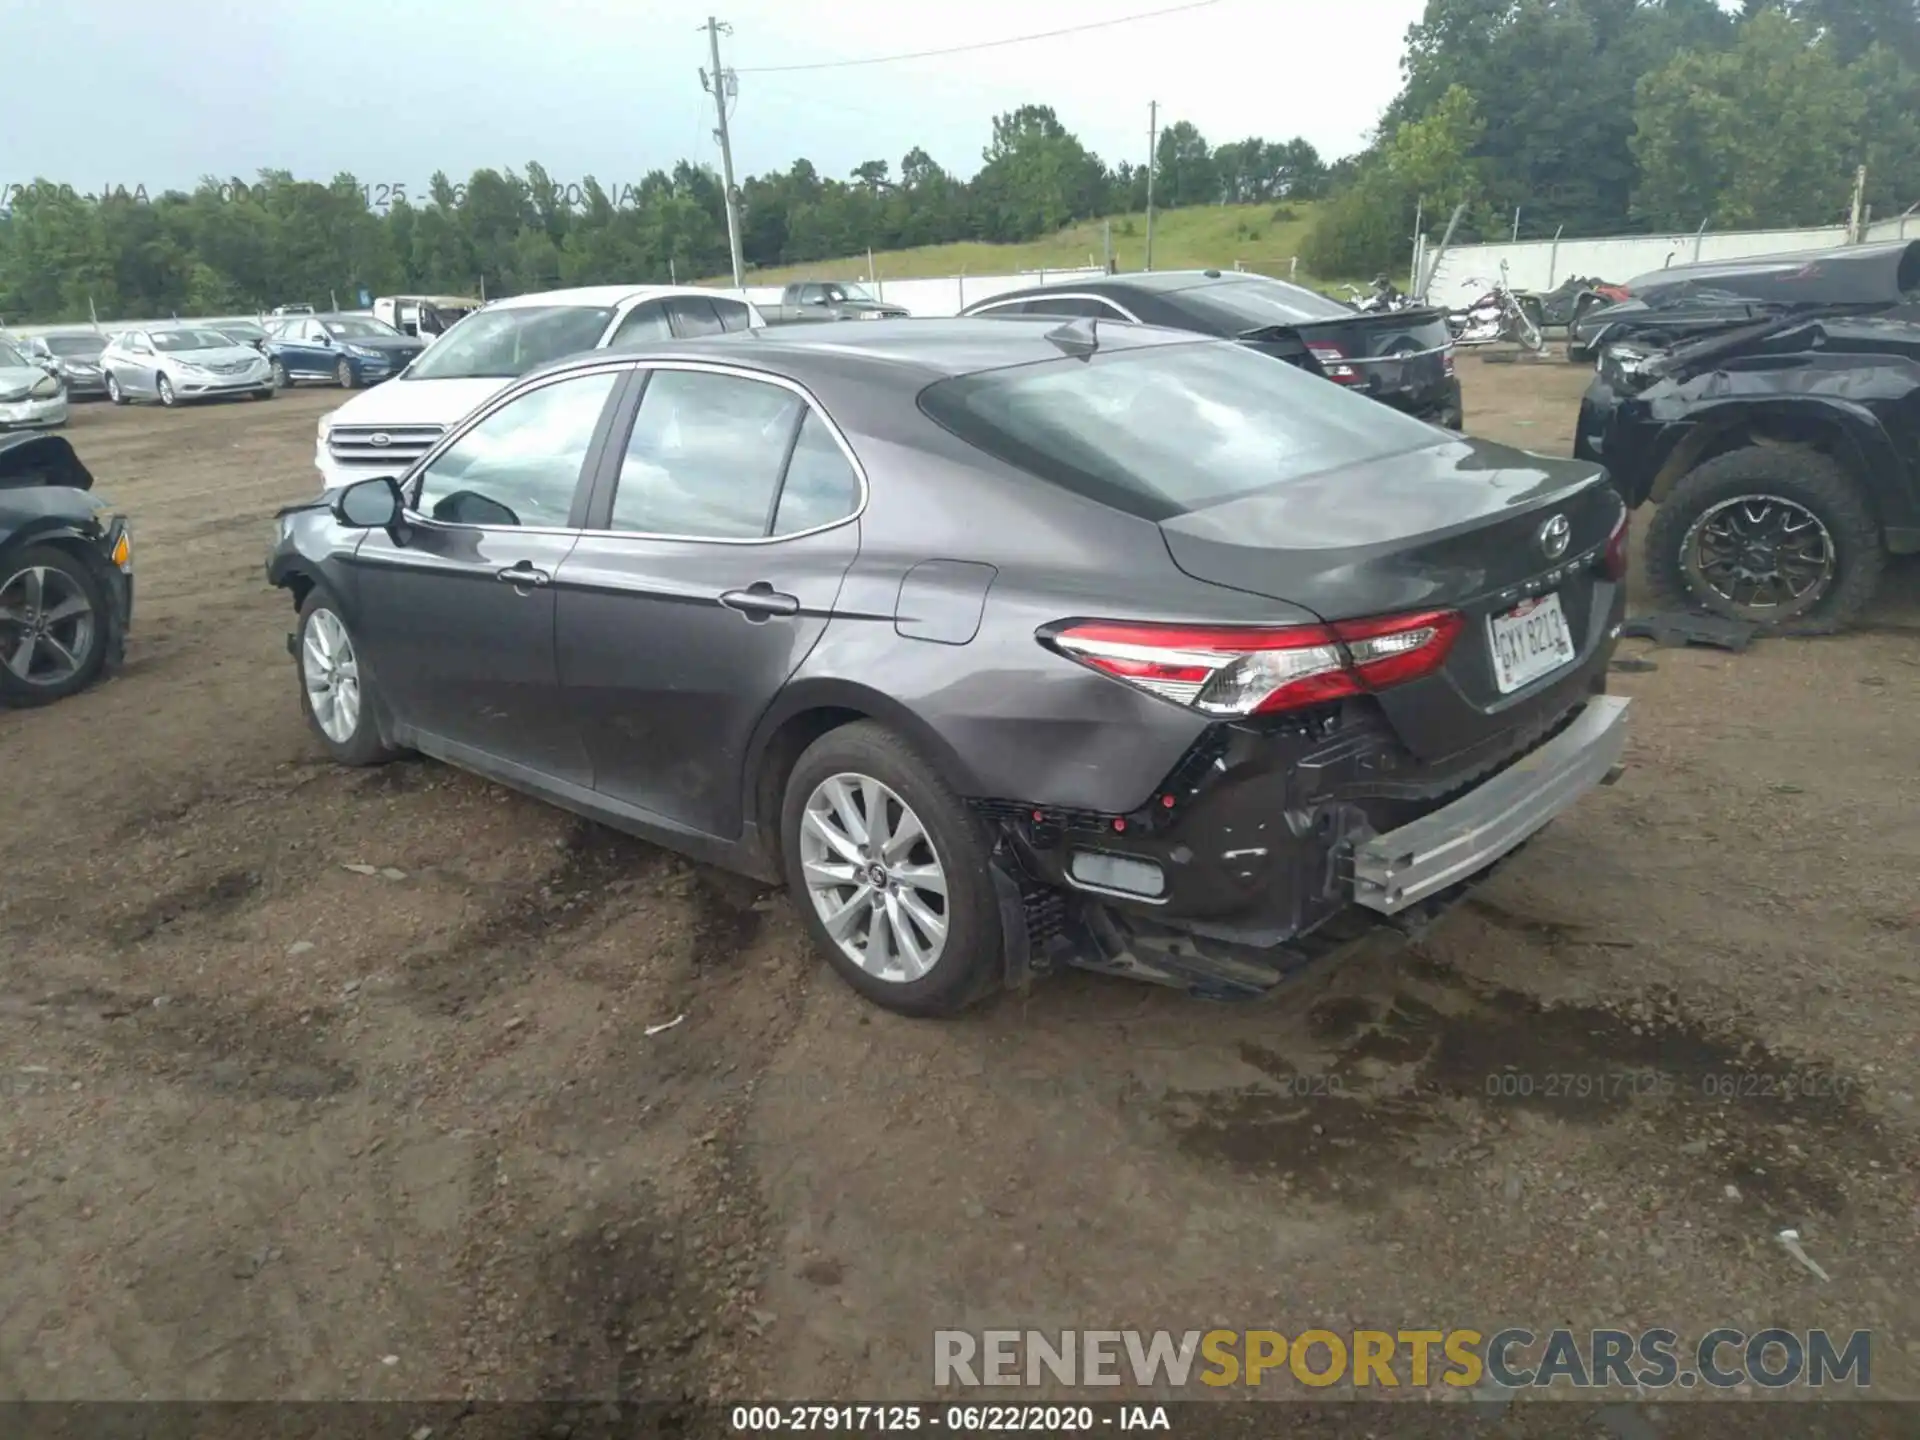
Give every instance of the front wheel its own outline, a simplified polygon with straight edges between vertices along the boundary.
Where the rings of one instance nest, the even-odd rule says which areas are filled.
[[[1806,633],[1838,631],[1858,618],[1877,592],[1886,559],[1879,528],[1860,486],[1838,461],[1804,446],[1753,445],[1718,455],[1684,477],[1661,504],[1647,532],[1649,580],[1662,602],[1674,607],[1691,606],[1763,626]]]
[[[0,702],[21,708],[49,704],[84,689],[98,677],[107,659],[110,621],[108,599],[99,581],[80,558],[57,546],[32,546],[0,561]]]
[[[349,390],[355,388],[355,373],[351,364],[347,359],[343,358],[338,361],[335,372],[337,381],[341,388]]]
[[[178,404],[177,396],[169,379],[165,374],[156,375],[155,384],[156,396],[162,406],[171,408]]]
[[[1544,338],[1539,327],[1528,313],[1525,306],[1516,302],[1511,309],[1509,331],[1512,337],[1528,352],[1539,353],[1544,347]]]
[[[867,999],[901,1014],[923,1017],[951,1015],[990,995],[1003,976],[1003,945],[990,865],[991,844],[979,821],[930,766],[894,733],[872,722],[859,722],[828,733],[803,752],[788,781],[781,817],[782,852],[789,885],[817,945],[840,975]]]
[[[291,378],[283,362],[276,358],[271,361],[270,372],[273,387],[277,390],[283,390],[289,388],[291,384]]]
[[[111,403],[118,406],[128,404],[128,398],[122,389],[116,376],[109,374],[106,379],[106,393]]]
[[[330,598],[317,588],[301,607],[297,632],[297,645],[303,714],[333,759],[340,764],[359,767],[383,764],[400,753],[381,736],[377,716],[378,695],[347,623]]]

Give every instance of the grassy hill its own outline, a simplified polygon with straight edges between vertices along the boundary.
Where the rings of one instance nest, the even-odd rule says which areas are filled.
[[[1156,213],[1153,260],[1156,269],[1233,268],[1236,261],[1249,270],[1286,278],[1313,216],[1311,203],[1197,206]],[[874,253],[874,266],[882,280],[966,275],[982,275],[1101,265],[1104,255],[1103,232],[1111,224],[1115,259],[1123,272],[1144,269],[1146,228],[1144,212],[1081,223],[1036,241],[1014,244],[965,242]],[[747,272],[749,286],[784,284],[797,279],[865,279],[868,258],[864,255]],[[1303,270],[1294,278],[1317,284]],[[716,277],[707,283],[730,284],[725,277]]]

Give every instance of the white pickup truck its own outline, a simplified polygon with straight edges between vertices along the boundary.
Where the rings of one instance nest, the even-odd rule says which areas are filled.
[[[484,302],[466,297],[452,296],[386,296],[375,299],[372,309],[373,317],[404,335],[420,338],[430,344],[460,319],[482,308]]]

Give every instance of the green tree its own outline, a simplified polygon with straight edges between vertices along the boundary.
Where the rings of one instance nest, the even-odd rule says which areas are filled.
[[[1809,25],[1770,7],[1746,20],[1733,49],[1721,52],[1684,51],[1640,83],[1634,114],[1633,152],[1641,170],[1634,201],[1637,212],[1656,227],[1690,228],[1704,219],[1724,228],[1830,223],[1843,218],[1859,157],[1864,155],[1865,90]]]

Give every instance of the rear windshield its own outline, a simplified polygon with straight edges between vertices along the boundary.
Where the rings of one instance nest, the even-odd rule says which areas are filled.
[[[1178,306],[1217,326],[1221,333],[1237,335],[1278,325],[1289,325],[1352,317],[1352,309],[1313,291],[1273,279],[1259,277],[1194,287],[1177,291],[1172,298]]]
[[[1273,357],[1233,343],[1158,346],[992,371],[935,382],[919,396],[924,413],[970,444],[1056,484],[1131,514],[1156,522],[1313,474],[1432,446],[1451,438],[1435,428]]]

